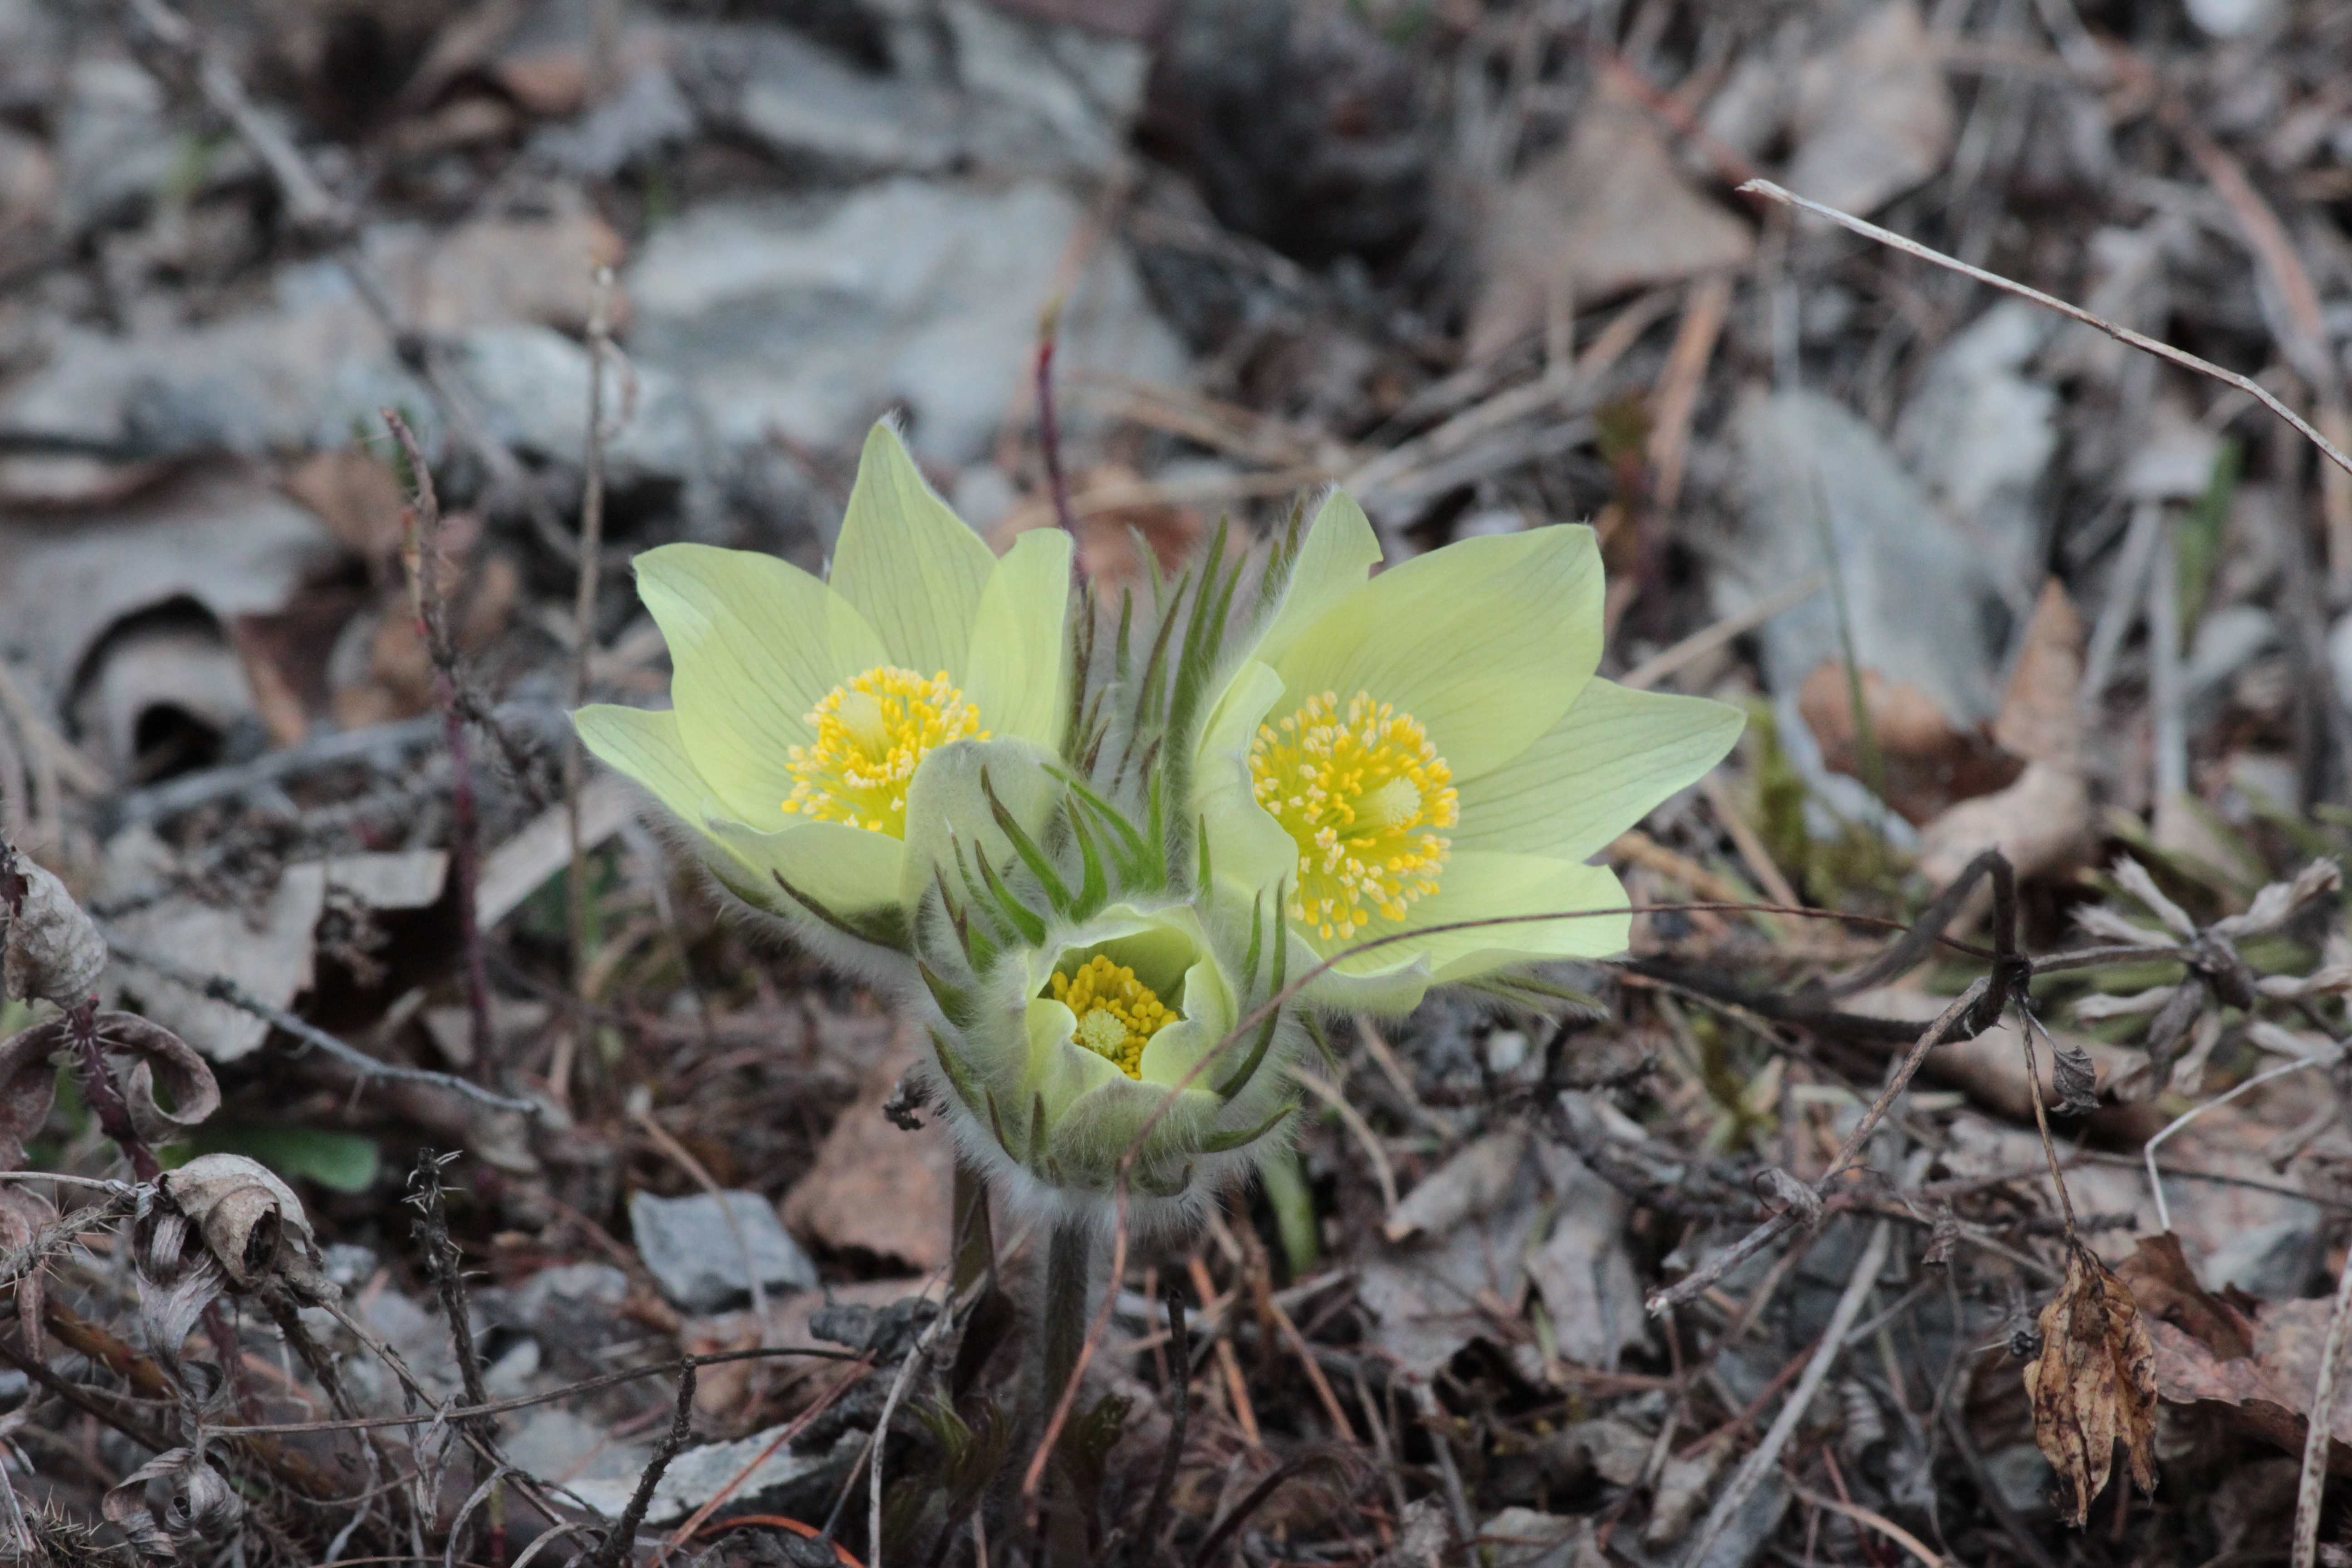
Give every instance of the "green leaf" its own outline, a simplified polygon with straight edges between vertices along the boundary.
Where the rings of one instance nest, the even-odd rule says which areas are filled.
[[[193,1141],[194,1153],[227,1152],[252,1157],[288,1181],[306,1180],[333,1191],[354,1194],[367,1192],[373,1184],[380,1171],[380,1152],[375,1141],[355,1133],[303,1126],[231,1123],[206,1125]]]
[[[1057,913],[1068,918],[1074,902],[1073,895],[1054,864],[997,796],[987,767],[980,769],[981,789],[998,828],[1004,833],[1017,856],[1037,879],[1046,898]]]
[[[1108,900],[1108,882],[1102,857],[1084,814],[1073,804],[1069,817],[1072,832],[1080,855],[1083,868],[1082,883],[1073,903],[1072,920],[1084,921],[1097,913]]]
[[[819,921],[857,940],[900,952],[908,952],[909,938],[902,910],[894,905],[883,905],[853,916],[844,916],[786,879],[781,871],[772,868],[770,874],[784,894]]]
[[[1297,1102],[1286,1102],[1254,1129],[1236,1130],[1211,1134],[1202,1143],[1203,1152],[1214,1153],[1224,1152],[1245,1147],[1272,1131],[1284,1121],[1298,1109]]]
[[[1043,944],[1046,934],[1046,927],[1043,918],[1023,905],[1002,880],[992,865],[983,857],[975,857],[979,863],[979,870],[998,907],[1017,931],[1033,946]]]

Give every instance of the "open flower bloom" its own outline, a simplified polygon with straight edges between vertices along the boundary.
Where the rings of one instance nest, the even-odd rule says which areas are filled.
[[[917,769],[930,750],[963,738],[1024,741],[1050,754],[1066,721],[1065,615],[1070,574],[1070,542],[1056,531],[1032,531],[1002,560],[930,490],[893,430],[877,425],[867,439],[827,581],[770,555],[688,544],[665,545],[636,559],[639,593],[667,641],[675,673],[669,711],[593,705],[574,717],[591,752],[639,784],[701,837],[706,861],[729,888],[761,908],[887,935],[900,897],[908,793]]]
[[[1641,693],[1594,677],[1602,645],[1602,568],[1591,530],[1566,525],[1457,542],[1366,580],[1381,550],[1359,507],[1335,493],[1315,517],[1276,607],[1204,722],[1194,774],[1194,811],[1204,823],[1216,875],[1260,887],[1284,877],[1289,929],[1321,962],[1365,942],[1400,938],[1341,959],[1308,994],[1322,1005],[1404,1010],[1433,984],[1464,980],[1538,960],[1613,955],[1627,944],[1630,916],[1574,912],[1623,909],[1626,897],[1612,871],[1583,863],[1669,795],[1698,779],[1729,750],[1743,723],[1738,710],[1706,700]],[[1484,919],[1512,922],[1445,930]]]
[[[1066,1202],[1106,1194],[1131,1148],[1130,1189],[1140,1199],[1171,1198],[1213,1188],[1221,1165],[1245,1163],[1263,1152],[1288,1110],[1281,1066],[1296,1041],[1269,1028],[1233,1037],[1240,1015],[1240,986],[1225,972],[1193,907],[1178,902],[1152,909],[1114,904],[1091,920],[1007,954],[984,1015],[938,1045],[947,1096],[969,1151],[1028,1189]]]

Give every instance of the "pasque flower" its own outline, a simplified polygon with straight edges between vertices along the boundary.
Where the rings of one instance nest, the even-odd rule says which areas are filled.
[[[1149,1218],[1155,1200],[1181,1206],[1216,1190],[1223,1179],[1266,1152],[1290,1110],[1282,1066],[1296,1047],[1296,1025],[1273,1016],[1236,1034],[1254,990],[1261,1000],[1272,975],[1250,972],[1269,961],[1269,952],[1223,955],[1191,903],[1113,904],[1077,923],[1057,923],[1041,942],[1005,952],[959,1029],[935,1041],[944,1095],[968,1151],[1014,1188],[1069,1213],[1086,1213],[1108,1200],[1122,1162],[1129,1159],[1129,1189]]]
[[[1433,984],[1465,980],[1543,959],[1613,955],[1627,943],[1629,916],[1574,912],[1623,909],[1626,898],[1612,872],[1583,863],[1665,797],[1699,778],[1730,749],[1743,723],[1738,709],[1706,700],[1642,693],[1594,677],[1602,646],[1602,568],[1592,531],[1566,525],[1456,542],[1366,580],[1382,552],[1353,500],[1335,492],[1315,516],[1265,616],[1202,726],[1192,777],[1192,805],[1218,874],[1255,887],[1282,882],[1291,935],[1333,968],[1308,994],[1325,1005],[1404,1010]],[[1402,938],[1346,957],[1349,948],[1381,938]],[[1485,919],[1514,923],[1439,930]]]
[[[933,749],[964,739],[1010,739],[1051,753],[1060,741],[1067,699],[1063,633],[1071,562],[1068,538],[1049,530],[1026,533],[1002,561],[930,490],[893,429],[877,425],[867,438],[827,580],[770,555],[690,544],[666,545],[637,558],[638,592],[667,641],[675,672],[670,710],[593,705],[574,716],[590,752],[646,788],[696,835],[715,876],[754,906],[897,943],[909,792],[918,766]]]

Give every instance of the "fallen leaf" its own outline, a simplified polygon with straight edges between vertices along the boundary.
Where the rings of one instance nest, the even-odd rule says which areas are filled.
[[[1943,68],[1914,0],[1890,0],[1869,14],[1838,48],[1808,61],[1800,77],[1795,128],[1797,146],[1785,183],[1798,194],[1846,212],[1866,215],[1937,174],[1951,153],[1956,113]]]
[[[2086,627],[2063,585],[2053,577],[2047,579],[2022,637],[2017,660],[1992,729],[1994,738],[2011,755],[2071,769],[2080,765],[2083,734],[2080,698]]]
[[[1924,825],[1949,809],[1954,803],[1998,790],[2018,778],[2014,765],[1980,732],[1955,726],[1934,698],[1914,683],[1889,679],[1876,670],[1865,668],[1860,682],[1883,776],[1883,799],[1914,825]],[[1849,674],[1843,661],[1824,661],[1807,675],[1799,691],[1798,709],[1820,746],[1823,762],[1831,770],[1869,782],[1870,768],[1854,719]]]
[[[2169,1324],[2200,1342],[2223,1361],[2244,1358],[2253,1352],[2253,1323],[2234,1304],[2206,1290],[2188,1261],[2178,1235],[2168,1231],[2137,1238],[2135,1253],[2117,1266],[2116,1274],[2130,1291],[2145,1321]]]
[[[1671,146],[1655,121],[1614,78],[1605,78],[1562,147],[1529,166],[1501,191],[1481,237],[1485,281],[1469,324],[1465,357],[1474,363],[1537,331],[1562,305],[1577,307],[1638,288],[1746,265],[1754,245],[1748,225],[1696,190],[1676,165]]]
[[[2039,1315],[2042,1353],[2024,1369],[2025,1386],[2032,1407],[2037,1445],[2071,1491],[2068,1520],[2079,1529],[2110,1476],[2116,1441],[2124,1443],[2135,1481],[2147,1492],[2156,1485],[2152,1447],[2158,1394],[2152,1345],[2130,1291],[2114,1273],[2079,1245],[2073,1247],[2062,1288]]]
[[[835,1251],[854,1251],[902,1263],[919,1273],[939,1268],[950,1258],[954,1154],[952,1139],[935,1117],[918,1131],[903,1131],[887,1121],[882,1110],[904,1072],[917,1061],[917,1035],[901,1028],[866,1078],[858,1099],[839,1116],[818,1150],[813,1168],[788,1191],[780,1207],[784,1225],[796,1235]]]

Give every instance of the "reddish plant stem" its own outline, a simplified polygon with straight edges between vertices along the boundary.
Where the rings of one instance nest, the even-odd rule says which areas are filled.
[[[160,1164],[133,1126],[127,1105],[105,1064],[96,1022],[96,998],[89,998],[69,1010],[67,1016],[70,1037],[75,1049],[73,1067],[84,1098],[107,1136],[115,1142],[131,1166],[138,1181],[153,1182],[161,1175]]]
[[[386,407],[379,411],[408,461],[415,487],[415,499],[409,510],[404,552],[409,570],[413,614],[434,669],[434,692],[442,715],[451,766],[452,865],[457,882],[458,920],[476,1073],[486,1084],[496,1081],[486,951],[478,919],[477,897],[479,871],[478,820],[468,744],[457,674],[458,654],[440,596],[437,568],[442,519],[431,474],[413,431],[397,410]]]
[[[1060,528],[1076,538],[1076,525],[1061,457],[1059,429],[1054,392],[1053,367],[1057,341],[1060,301],[1058,296],[1047,305],[1041,321],[1035,364],[1035,394],[1037,401],[1041,449],[1055,517]]]

